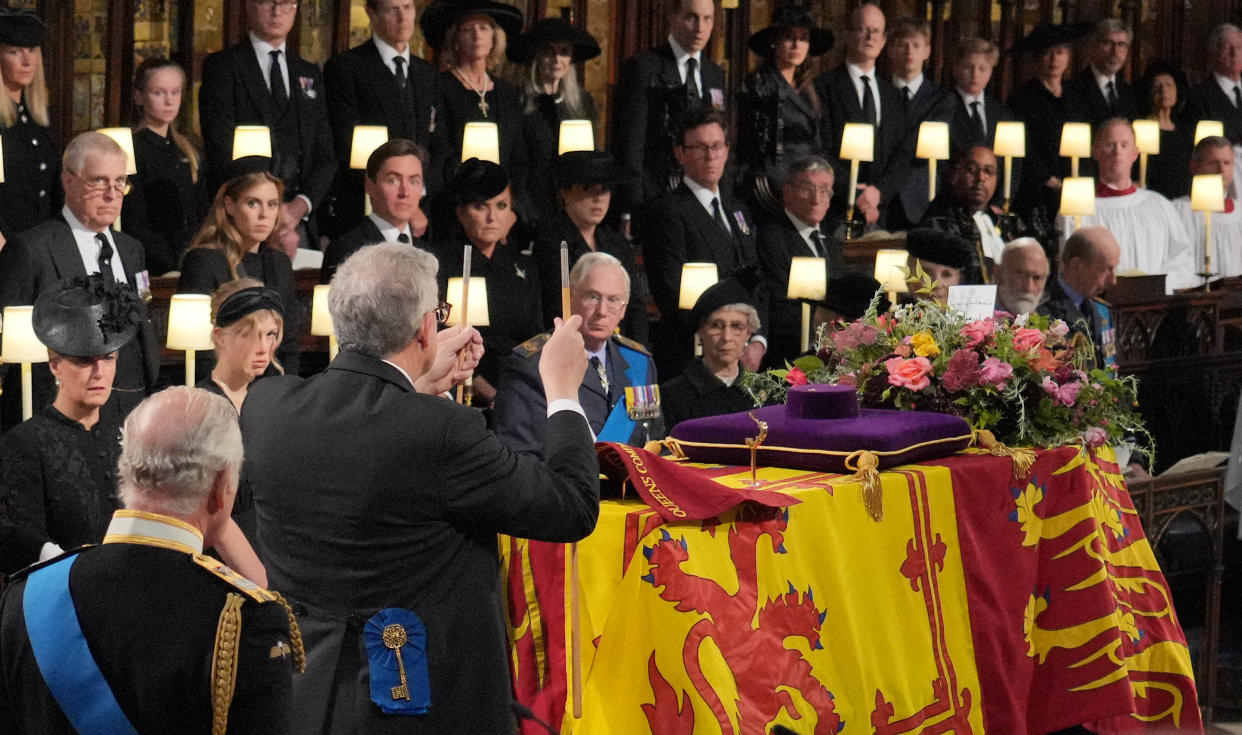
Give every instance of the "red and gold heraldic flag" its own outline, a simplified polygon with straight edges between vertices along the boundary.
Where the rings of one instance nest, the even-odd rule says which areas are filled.
[[[1011,478],[1009,459],[973,453],[883,473],[883,520],[874,522],[862,504],[860,484],[848,477],[774,468],[760,469],[764,490],[784,492],[801,502],[783,509],[745,503],[710,519],[670,521],[640,501],[605,501],[596,531],[576,547],[503,538],[514,687],[519,700],[563,733],[765,733],[779,723],[798,733],[1043,733],[1085,722],[1096,732],[1201,731],[1188,652],[1167,588],[1112,459],[1061,449],[1042,453],[1026,479]],[[749,469],[694,465],[694,471],[728,487],[743,488]],[[570,642],[575,606],[579,632],[578,665]],[[575,553],[578,584],[571,583]],[[541,731],[526,722],[523,733]]]

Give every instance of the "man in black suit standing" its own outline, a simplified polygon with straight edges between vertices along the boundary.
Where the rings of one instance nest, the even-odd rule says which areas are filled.
[[[877,75],[876,62],[885,47],[885,17],[879,6],[864,2],[851,14],[844,63],[817,77],[813,83],[822,105],[821,128],[825,151],[834,157],[839,154],[845,123],[867,123],[875,126],[874,161],[860,165],[856,208],[868,224],[875,224],[881,216],[881,209],[895,194],[907,169],[902,136],[906,131],[902,98],[891,83]],[[838,180],[849,181],[849,162],[842,162],[836,172]],[[836,209],[844,212],[843,204]]]
[[[914,227],[921,219],[929,203],[928,168],[925,161],[913,158],[915,151],[910,142],[917,142],[921,123],[928,121],[951,122],[953,114],[952,99],[934,82],[924,75],[924,66],[931,54],[930,29],[927,21],[903,19],[893,24],[886,47],[892,73],[892,82],[902,100],[905,129],[900,138],[906,142],[909,159],[907,173],[901,180],[897,194],[891,202],[886,218],[886,226],[891,230],[904,230]]]
[[[660,311],[660,321],[652,325],[653,349],[660,372],[667,375],[678,375],[691,359],[694,329],[679,306],[682,267],[688,262],[708,262],[716,264],[719,279],[723,280],[741,271],[757,266],[754,232],[749,213],[743,204],[721,189],[720,185],[727,162],[729,151],[724,119],[720,113],[702,108],[690,112],[683,120],[679,140],[672,151],[685,173],[676,189],[649,203],[635,219],[636,238],[641,245],[653,299]],[[743,366],[756,370],[766,348],[766,337],[754,337],[743,357]]]
[[[219,180],[232,160],[234,128],[239,125],[262,125],[268,127],[272,135],[273,173],[284,182],[284,202],[281,206],[278,243],[292,259],[299,246],[318,248],[314,228],[308,218],[324,200],[332,184],[337,165],[328,124],[322,76],[317,66],[300,58],[286,43],[296,18],[297,0],[245,0],[249,34],[239,44],[208,56],[203,63],[199,100],[200,120],[209,172],[216,178],[212,190],[223,182]]]
[[[1132,39],[1132,31],[1120,20],[1108,18],[1097,23],[1087,46],[1089,65],[1065,83],[1064,90],[1072,119],[1087,122],[1094,128],[1107,119],[1120,116],[1132,121],[1137,115],[1137,103],[1132,85],[1121,77],[1120,73],[1126,64]]]
[[[429,164],[447,155],[447,143],[443,126],[436,126],[435,102],[439,95],[438,76],[431,64],[411,53],[410,44],[415,29],[415,5],[413,0],[366,0],[365,8],[371,27],[371,38],[362,44],[332,57],[324,66],[329,116],[337,159],[341,164],[328,210],[335,225],[333,235],[355,225],[364,217],[362,192],[363,174],[348,167],[354,127],[360,125],[387,126],[389,139],[407,139],[420,145],[429,152],[430,160],[424,168],[425,176],[440,169]],[[428,190],[435,192],[438,187],[438,181],[428,181]]]
[[[61,279],[100,273],[127,285],[142,297],[150,290],[143,247],[139,241],[111,228],[120,213],[126,183],[126,154],[116,142],[101,133],[89,132],[77,136],[66,149],[61,177],[67,203],[56,218],[14,237],[0,251],[0,306],[33,305],[38,295]],[[118,410],[120,420],[155,387],[159,367],[160,345],[143,306],[140,334],[119,350],[113,392],[107,410]],[[8,369],[0,402],[0,425],[7,429],[21,422],[20,377],[16,369]],[[36,409],[51,402],[56,394],[52,377],[45,363],[32,369],[33,404]]]
[[[842,275],[844,270],[842,245],[827,232],[825,219],[833,198],[834,172],[826,160],[817,156],[807,156],[790,162],[788,177],[782,188],[783,213],[769,220],[760,227],[757,238],[757,248],[766,295],[768,348],[764,364],[779,368],[800,354],[801,315],[800,303],[786,298],[793,257],[813,257],[825,259],[826,279]]]
[[[515,733],[503,600],[498,586],[497,533],[555,542],[577,541],[593,530],[598,512],[598,467],[592,437],[577,397],[587,364],[578,316],[559,326],[543,349],[540,368],[548,409],[542,460],[513,453],[485,428],[483,416],[440,395],[473,371],[483,349],[474,329],[435,330],[444,310],[438,309],[434,255],[399,244],[383,244],[361,249],[338,268],[328,304],[342,351],[324,372],[306,380],[284,375],[253,384],[240,417],[258,512],[258,532],[272,586],[282,590],[299,613],[309,672],[293,684],[292,732]],[[402,649],[399,665],[388,646]]]
[[[425,248],[425,242],[412,234],[411,221],[416,213],[425,189],[424,173],[427,156],[426,150],[412,141],[398,138],[390,140],[376,149],[368,159],[365,174],[365,192],[372,204],[373,211],[353,228],[332,240],[325,251],[321,272],[321,283],[329,283],[338,266],[360,248],[384,242],[395,242]]]
[[[1225,137],[1235,145],[1242,143],[1242,30],[1230,23],[1224,23],[1214,28],[1209,37],[1208,46],[1211,76],[1191,88],[1189,95],[1191,110],[1197,120],[1220,120],[1223,124]]]
[[[674,0],[669,13],[670,34],[666,43],[628,59],[620,71],[615,98],[624,102],[617,105],[613,144],[619,158],[635,170],[642,172],[642,179],[618,187],[619,211],[624,222],[644,202],[664,194],[676,186],[677,167],[673,157],[678,122],[688,110],[704,107],[720,111],[726,107],[725,71],[703,53],[710,39],[714,21],[714,3],[710,0]]]

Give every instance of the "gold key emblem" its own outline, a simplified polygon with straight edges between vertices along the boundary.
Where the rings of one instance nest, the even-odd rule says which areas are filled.
[[[390,689],[391,696],[394,700],[401,699],[411,702],[406,675],[402,658],[401,649],[408,641],[407,633],[403,625],[397,624],[392,624],[385,627],[382,632],[382,640],[385,646],[395,651],[398,665],[401,684]]]

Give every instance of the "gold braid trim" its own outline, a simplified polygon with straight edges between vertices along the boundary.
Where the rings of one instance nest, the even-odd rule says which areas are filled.
[[[703,447],[747,450],[746,445],[734,443],[721,443],[690,441],[668,437],[662,444],[678,458],[687,457],[685,448]],[[969,442],[975,435],[967,434],[958,436],[940,438],[917,443],[897,449],[884,451],[876,450],[861,450],[878,457],[896,456],[920,448],[962,442]],[[859,452],[808,448],[800,448],[769,444],[764,444],[757,448],[759,453],[772,452],[845,457],[849,459]]]
[[[855,471],[854,479],[861,483],[861,491],[864,507],[875,522],[881,521],[883,517],[883,498],[881,477],[878,468],[879,461],[876,453],[864,450],[852,452],[844,461],[846,468]]]
[[[293,666],[296,673],[304,673],[306,669],[306,657],[302,635],[294,613],[289,603],[280,593],[271,591],[276,597],[276,601],[283,606],[287,614],[289,626],[289,634],[292,651]]]
[[[229,592],[219,618],[212,663],[212,677],[213,735],[224,735],[227,728],[228,712],[235,689],[242,620],[240,611],[245,598],[237,594]]]
[[[1036,460],[1037,456],[1035,451],[1029,448],[1011,449],[996,439],[992,432],[985,430],[977,430],[974,444],[988,451],[991,455],[1001,457],[1010,457],[1012,461],[1012,475],[1014,479],[1020,479],[1028,474]]]

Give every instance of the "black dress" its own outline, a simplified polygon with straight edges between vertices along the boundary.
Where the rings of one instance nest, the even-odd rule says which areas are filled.
[[[1060,139],[1064,123],[1070,120],[1070,111],[1065,95],[1058,97],[1050,92],[1038,78],[1026,81],[1015,90],[1008,101],[1009,108],[1016,119],[1025,123],[1026,137],[1026,155],[1013,207],[1025,214],[1037,205],[1055,213],[1059,207],[1060,188],[1051,189],[1044,185],[1053,176],[1063,179],[1071,174],[1069,159],[1060,157]]]
[[[286,374],[297,375],[300,353],[299,334],[303,320],[303,308],[297,296],[291,262],[285,252],[261,246],[259,252],[247,252],[236,269],[238,278],[255,278],[280,295],[284,309],[283,340],[275,353]],[[177,293],[213,294],[222,285],[234,279],[223,251],[216,248],[201,247],[188,250],[183,256]]]
[[[1190,166],[1193,150],[1193,138],[1194,124],[1185,120],[1176,121],[1174,130],[1160,130],[1160,154],[1148,156],[1147,181],[1147,188],[1163,195],[1170,200],[1189,195],[1192,181]],[[1133,178],[1138,179],[1139,170],[1136,162]]]
[[[561,211],[549,222],[540,229],[534,244],[532,254],[539,273],[542,293],[542,307],[545,329],[552,329],[554,318],[562,314],[560,283],[560,245],[563,240],[568,244],[570,269],[584,255],[592,251],[577,227],[565,212]],[[650,298],[645,275],[637,267],[633,245],[626,238],[605,224],[596,227],[595,237],[597,249],[618,259],[629,275],[631,287],[628,305],[620,327],[622,335],[649,346],[648,305]]]
[[[471,255],[471,276],[486,279],[489,325],[479,328],[485,352],[476,372],[494,386],[498,384],[501,362],[515,346],[544,331],[539,272],[533,259],[510,245],[496,244],[490,258],[483,256],[476,246]],[[448,277],[461,277],[465,240],[450,239],[436,244],[429,249],[439,260],[438,282],[441,294],[446,294]]]
[[[63,206],[63,191],[60,183],[61,157],[52,139],[50,129],[37,123],[27,110],[24,96],[18,105],[16,123],[11,127],[0,129],[3,150],[4,180],[0,185],[0,233],[8,238],[48,221]]]
[[[562,99],[550,94],[540,94],[535,97],[533,111],[523,113],[523,125],[528,163],[528,171],[526,178],[530,185],[529,195],[532,201],[534,219],[541,222],[552,218],[557,212],[557,197],[558,185],[555,175],[555,162],[558,156],[560,122],[570,119],[586,119],[597,125],[597,113],[592,96],[584,90],[581,94],[584,111],[576,115],[571,113]]]
[[[520,214],[529,217],[530,199],[525,196],[529,156],[525,148],[520,92],[515,86],[493,76],[493,88],[485,93],[484,98],[487,108],[486,115],[481,111],[479,93],[465,86],[451,70],[441,74],[441,99],[437,109],[444,125],[447,129],[449,152],[445,166],[444,181],[449,180],[460,158],[466,122],[492,122],[498,125],[500,161],[509,175],[515,203]]]
[[[143,245],[148,270],[153,275],[160,275],[176,269],[184,252],[202,223],[210,202],[201,155],[197,183],[192,178],[189,160],[170,135],[162,136],[145,127],[134,134],[135,155],[138,173],[131,178],[132,189],[125,197],[122,213],[122,230],[138,239]]]
[[[737,137],[737,159],[742,165],[741,178],[742,191],[755,204],[772,213],[781,211],[779,187],[789,160],[806,155],[824,155],[819,123],[819,109],[807,92],[800,92],[793,88],[773,64],[765,63],[746,79],[739,111],[739,133]]]
[[[663,384],[660,390],[660,398],[666,426],[670,431],[679,423],[686,420],[746,411],[755,408],[755,401],[738,385],[746,372],[739,365],[739,374],[733,385],[726,385],[703,364],[702,359],[698,358],[688,364],[684,372]]]
[[[120,507],[117,495],[117,464],[120,454],[120,427],[114,411],[103,409],[96,424],[90,430],[48,405],[0,438],[0,482],[6,523],[0,525],[0,533],[8,537],[0,540],[0,564],[4,573],[11,573],[37,561],[44,543],[49,541],[67,549],[102,540],[113,511]]]

